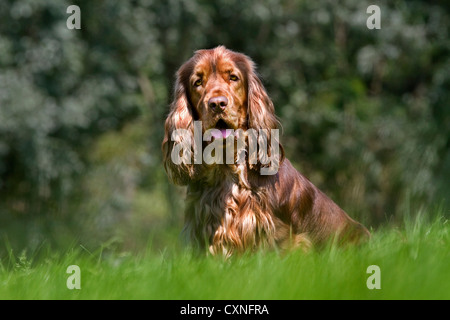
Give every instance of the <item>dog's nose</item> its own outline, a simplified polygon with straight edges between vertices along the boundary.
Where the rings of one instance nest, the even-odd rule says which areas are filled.
[[[216,112],[220,112],[224,110],[226,107],[228,103],[228,99],[224,96],[216,96],[218,97],[213,97],[209,99],[208,104],[209,108]]]

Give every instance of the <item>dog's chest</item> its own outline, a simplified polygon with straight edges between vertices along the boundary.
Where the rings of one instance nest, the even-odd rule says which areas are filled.
[[[265,197],[244,186],[234,177],[225,177],[213,186],[207,185],[198,185],[188,190],[188,205],[186,213],[186,229],[189,233],[191,238],[197,242],[207,242],[212,253],[221,253],[228,254],[236,250],[240,251],[245,248],[256,247],[270,239],[275,229]]]
[[[194,206],[195,216],[199,222],[203,221],[205,223],[219,223],[227,214],[234,213],[240,206],[243,191],[236,182],[231,179],[224,178],[218,183],[213,186],[206,185],[197,186],[197,188],[188,191],[188,197]]]

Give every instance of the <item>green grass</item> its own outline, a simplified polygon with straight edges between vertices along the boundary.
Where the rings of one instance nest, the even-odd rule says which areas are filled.
[[[0,299],[450,299],[450,222],[442,218],[427,222],[420,216],[412,221],[406,221],[402,228],[387,227],[374,232],[371,241],[358,247],[339,248],[331,246],[321,251],[305,253],[297,251],[287,253],[263,252],[236,257],[226,261],[216,257],[194,255],[188,251],[168,247],[164,252],[120,253],[103,250],[91,254],[81,247],[62,254],[44,250],[34,257],[23,253],[16,255],[12,252],[0,261]],[[81,272],[81,289],[69,290],[65,283],[69,276],[66,272],[68,265],[79,265]],[[366,285],[367,278],[371,275],[365,272],[370,265],[378,265],[381,271],[381,289],[369,290]]]

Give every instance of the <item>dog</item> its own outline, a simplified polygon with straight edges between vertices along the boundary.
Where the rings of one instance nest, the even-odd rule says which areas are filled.
[[[184,232],[195,247],[207,249],[213,254],[231,255],[237,252],[253,251],[262,248],[301,248],[307,251],[310,247],[323,245],[331,240],[340,243],[358,243],[370,237],[369,231],[361,224],[352,219],[336,204],[293,167],[284,154],[284,150],[276,134],[280,124],[275,114],[274,106],[257,74],[254,62],[246,55],[219,46],[213,49],[196,51],[193,57],[183,64],[176,73],[174,96],[165,125],[165,134],[162,145],[164,166],[169,178],[174,184],[187,186]],[[261,138],[250,139],[249,131],[262,134],[268,149],[264,156],[254,159],[246,148],[234,151],[234,158],[241,161],[213,163],[198,160],[199,153],[215,143],[211,157],[221,160],[218,145],[236,145],[239,139],[247,145]],[[199,134],[195,128],[207,137],[192,143]],[[190,147],[181,152],[180,145],[184,143]],[[276,170],[262,171],[270,166]],[[267,159],[272,159],[273,163],[268,164]],[[262,154],[260,149],[255,154]]]

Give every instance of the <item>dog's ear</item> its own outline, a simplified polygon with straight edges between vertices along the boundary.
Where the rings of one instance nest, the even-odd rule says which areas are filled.
[[[187,80],[191,62],[189,60],[177,71],[174,92],[174,99],[170,107],[170,111],[165,123],[165,133],[162,145],[163,159],[165,169],[171,181],[176,184],[181,185],[185,185],[191,180],[195,173],[194,166],[194,144],[193,137],[194,125],[193,110],[189,101],[187,89]],[[179,154],[185,152],[187,154]],[[174,145],[177,148],[174,150]]]
[[[274,104],[268,95],[261,81],[256,72],[254,62],[247,57],[247,105],[248,129],[253,129],[253,132],[257,134],[259,147],[265,144],[266,142],[267,150],[258,149],[258,159],[256,165],[249,164],[251,169],[258,169],[262,167],[269,167],[267,157],[271,158],[271,161],[277,161],[278,164],[281,164],[284,158],[284,150],[279,140],[279,131],[276,131],[277,135],[275,137],[272,130],[277,130],[281,127],[280,123],[275,114]],[[278,157],[272,157],[272,150],[278,151]],[[272,145],[274,143],[277,145]]]

